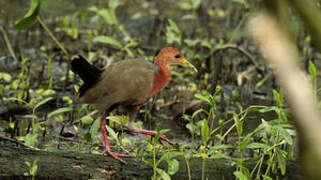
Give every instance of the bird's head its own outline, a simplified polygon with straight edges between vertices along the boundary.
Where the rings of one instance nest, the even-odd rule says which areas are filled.
[[[158,52],[157,60],[162,62],[161,63],[161,64],[166,65],[180,65],[184,66],[187,65],[193,68],[193,70],[197,72],[197,70],[190,62],[186,60],[182,53],[177,49],[173,47],[167,47],[162,49],[161,49],[159,53]]]

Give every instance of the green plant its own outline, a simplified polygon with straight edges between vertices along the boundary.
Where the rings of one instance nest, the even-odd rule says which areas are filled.
[[[315,98],[317,98],[317,70],[313,62],[310,60],[309,62],[309,66],[308,68],[310,76],[311,74],[313,85],[313,93]]]
[[[92,21],[96,21],[97,19],[102,18],[106,24],[107,24],[116,31],[117,31],[121,32],[126,43],[126,45],[123,45],[123,43],[117,40],[117,38],[111,36],[105,35],[99,35],[93,38],[92,37],[92,41],[98,43],[102,43],[112,45],[123,50],[131,57],[135,56],[134,55],[130,48],[133,47],[137,46],[138,43],[129,35],[122,24],[120,24],[117,18],[116,14],[116,10],[121,4],[122,3],[118,0],[109,0],[107,8],[102,8],[100,9],[95,6],[88,7],[88,11],[96,13],[94,14],[96,15],[92,17]]]
[[[50,30],[42,20],[39,15],[42,0],[31,0],[30,3],[30,7],[28,11],[23,18],[20,19],[15,22],[14,27],[15,29],[22,30],[30,28],[33,25],[37,22],[39,22],[42,27],[43,27],[50,37],[57,45],[63,52],[67,57],[68,60],[69,56],[69,55],[67,51],[64,47],[56,38]]]
[[[166,41],[168,44],[177,43],[179,45],[183,44],[182,43],[182,33],[176,24],[173,20],[169,19],[168,21],[169,25],[166,28]]]
[[[38,169],[38,167],[37,163],[39,159],[38,158],[31,164],[30,162],[26,161],[25,164],[26,164],[28,168],[28,172],[23,175],[27,176],[32,176],[32,180],[34,180],[36,174]]]
[[[157,180],[159,176],[163,179],[170,179],[170,175],[174,175],[179,169],[179,162],[174,158],[179,155],[180,155],[180,153],[175,151],[173,151],[169,148],[165,154],[164,152],[158,160],[157,158],[162,152],[161,147],[163,146],[158,145],[159,140],[162,135],[163,135],[170,130],[166,129],[163,129],[163,130],[158,131],[155,137],[153,137],[149,146],[151,148],[147,148],[147,152],[146,150],[143,155],[143,159],[142,159],[144,163],[152,167],[153,167],[153,174],[152,179]],[[168,167],[167,171],[164,170],[159,167],[160,163],[164,161],[168,162],[167,163]],[[149,152],[153,153],[152,154],[152,161],[145,157],[149,156]],[[136,154],[139,154],[142,150],[143,149],[139,148],[136,150]]]

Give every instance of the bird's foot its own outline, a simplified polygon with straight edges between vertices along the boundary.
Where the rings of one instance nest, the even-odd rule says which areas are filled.
[[[148,135],[152,136],[150,137],[152,138],[156,136],[157,132],[148,130],[133,128],[135,127],[131,127],[130,129],[129,127],[129,130],[137,133]],[[162,144],[162,141],[165,141],[172,145],[174,145],[174,143],[167,138],[166,135],[161,135],[163,136],[160,136],[158,141]]]
[[[111,151],[110,149],[106,149],[103,154],[107,154],[111,156],[116,159],[125,164],[127,164],[125,160],[124,162],[123,158],[122,160],[121,157],[130,157],[130,155],[123,154],[119,154]]]

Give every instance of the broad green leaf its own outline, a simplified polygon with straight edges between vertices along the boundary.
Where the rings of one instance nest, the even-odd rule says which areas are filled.
[[[202,1],[203,0],[192,0],[192,3],[193,9],[197,9],[200,5]]]
[[[263,180],[272,180],[274,179],[266,175],[261,175],[263,176]]]
[[[237,178],[237,179],[242,180],[248,180],[248,177],[245,175],[240,171],[234,171],[233,175],[234,174]]]
[[[37,141],[37,138],[38,134],[36,133],[28,133],[25,137],[25,144],[28,146],[34,147]]]
[[[168,19],[169,25],[172,31],[173,30],[177,35],[181,35],[181,32],[174,21],[170,19]]]
[[[174,175],[179,169],[179,162],[175,159],[169,159],[167,160],[168,166],[168,171],[167,171],[169,175]]]
[[[111,10],[115,11],[114,10],[120,5],[119,0],[109,0],[109,2],[108,6]]]
[[[189,123],[185,126],[188,130],[189,128],[189,130],[191,133],[195,133],[196,127],[193,123]]]
[[[188,2],[182,2],[178,4],[179,8],[183,10],[192,10],[193,8],[192,4]]]
[[[275,128],[276,128],[280,135],[280,137],[284,138],[284,140],[285,140],[287,144],[291,145],[293,144],[293,140],[290,134],[287,130],[280,126],[275,126]]]
[[[122,124],[119,118],[118,118],[114,116],[109,116],[105,119],[108,119],[121,125],[122,125]]]
[[[211,156],[211,159],[221,159],[234,160],[231,156],[226,155],[222,154],[215,154]]]
[[[98,13],[99,9],[95,6],[92,6],[90,7],[86,10]]]
[[[213,152],[219,150],[233,148],[233,146],[232,145],[222,144],[220,145],[216,145],[209,148],[209,152]]]
[[[93,41],[94,42],[96,42],[108,44],[116,46],[120,48],[122,47],[122,44],[117,40],[111,37],[107,36],[98,36],[94,38]]]
[[[21,19],[16,21],[14,25],[14,28],[19,30],[26,29],[32,26],[37,20],[37,16],[40,10],[41,2],[41,0],[31,0],[30,7],[26,15]]]
[[[200,94],[195,94],[194,96],[199,99],[208,103],[209,104],[211,104],[209,97],[209,96],[207,93],[206,95]]]
[[[203,124],[201,128],[202,141],[205,143],[207,143],[208,139],[209,141],[210,135],[209,128],[207,120],[203,120]]]
[[[269,145],[262,143],[252,143],[248,144],[246,148],[253,149],[265,149],[269,148]]]
[[[110,136],[117,141],[118,141],[118,135],[117,134],[119,133],[115,133],[115,131],[107,125],[106,124],[106,128]]]
[[[92,116],[88,115],[85,116],[80,119],[81,123],[81,124],[86,126],[87,125],[91,125],[94,120]]]
[[[156,168],[157,173],[160,175],[163,180],[171,180],[170,176],[163,170],[158,168]]]
[[[4,72],[0,72],[0,80],[4,80],[6,82],[10,82],[12,78],[10,74]]]
[[[116,20],[112,12],[106,9],[102,9],[98,11],[98,13],[105,21],[108,25],[112,25],[116,24]]]
[[[90,132],[91,138],[92,139],[97,135],[100,125],[100,118],[97,118],[92,125],[89,132]]]
[[[72,109],[71,107],[62,107],[64,108],[60,108],[55,110],[48,114],[48,118],[52,118],[51,117],[65,112],[69,112],[73,110]]]

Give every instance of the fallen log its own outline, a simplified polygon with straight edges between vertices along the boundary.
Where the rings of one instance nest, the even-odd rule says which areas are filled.
[[[72,179],[151,179],[153,172],[153,168],[145,164],[138,158],[127,158],[126,160],[128,164],[124,165],[113,158],[97,154],[70,152],[51,152],[40,150],[35,150],[24,146],[20,144],[16,144],[0,139],[0,179],[27,179],[26,174],[29,170],[25,162],[29,162],[31,163],[38,159],[37,163],[38,169],[36,173],[35,179],[62,179],[60,180]],[[235,166],[232,166],[232,161],[224,159],[206,159],[205,176],[209,179],[234,179]],[[192,158],[189,162],[191,173],[191,179],[201,179],[202,169],[202,159],[196,158]],[[184,158],[178,158],[180,165],[179,171],[175,175],[171,176],[174,179],[188,179],[187,167]],[[300,176],[295,162],[288,161],[286,179],[299,179]],[[249,168],[253,168],[257,161],[253,160],[245,164]],[[167,169],[166,163],[162,163],[158,166],[163,169]]]

